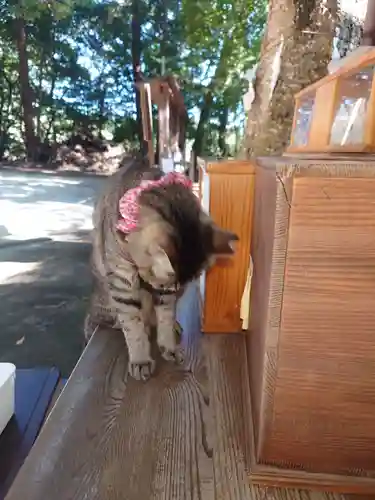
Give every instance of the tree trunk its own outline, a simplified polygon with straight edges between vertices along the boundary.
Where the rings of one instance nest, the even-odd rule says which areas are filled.
[[[42,137],[42,115],[43,105],[42,101],[43,97],[43,88],[44,72],[47,58],[47,54],[44,48],[42,49],[39,62],[39,66],[38,70],[39,76],[38,87],[36,91],[36,96],[35,102],[36,100],[38,106],[35,119],[36,119],[36,135],[40,140]]]
[[[105,106],[106,92],[104,87],[101,91],[99,102],[99,108],[98,112],[99,116],[98,124],[99,134],[100,139],[103,139],[103,131],[106,120],[105,113]]]
[[[105,78],[104,74],[101,74],[99,80],[98,87],[99,85],[98,108],[98,134],[100,139],[103,139],[103,131],[106,121],[106,95]]]
[[[228,105],[226,101],[226,97],[224,93],[223,97],[222,108],[220,112],[219,119],[219,131],[218,144],[220,153],[223,158],[227,156],[226,133],[228,124],[229,112]]]
[[[213,100],[213,93],[210,88],[205,95],[202,107],[198,124],[195,135],[195,139],[193,144],[192,149],[195,159],[201,155],[203,150],[205,134],[205,127],[209,119]]]
[[[37,139],[35,135],[34,119],[33,98],[32,90],[30,85],[28,61],[27,46],[26,34],[24,20],[21,18],[16,18],[14,22],[16,42],[19,60],[19,76],[21,96],[21,102],[23,111],[23,115],[25,139],[26,152],[29,159],[34,159],[37,147]]]
[[[0,68],[1,77],[0,80],[2,87],[1,97],[0,102],[0,159],[2,159],[9,144],[9,131],[11,124],[11,111],[13,95],[13,90],[14,84],[8,77],[3,68],[4,62]]]
[[[141,19],[141,15],[139,5],[141,0],[132,0],[132,44],[131,42],[133,74],[134,84],[142,80],[141,73]],[[143,135],[141,105],[140,92],[135,86],[135,98],[137,122],[137,129],[141,151],[146,154]]]
[[[361,45],[368,46],[375,46],[375,0],[368,0],[366,14],[363,26],[363,33],[362,38]]]
[[[262,45],[260,62],[257,70],[254,87],[255,97],[248,115],[246,146],[247,155],[251,157],[283,153],[289,143],[294,111],[294,94],[327,74],[327,67],[332,55],[332,45],[337,18],[337,0],[270,0],[267,28]]]

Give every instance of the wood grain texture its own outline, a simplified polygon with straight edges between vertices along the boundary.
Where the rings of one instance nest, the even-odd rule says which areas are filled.
[[[289,164],[284,167],[283,184],[292,185],[292,193],[285,192],[290,208],[289,213],[273,202],[268,216],[272,221],[272,208],[274,212],[274,241],[264,238],[262,251],[254,246],[255,258],[262,253],[269,256],[272,247],[272,262],[254,269],[252,317],[252,328],[248,344],[252,413],[254,425],[255,455],[259,475],[277,476],[287,484],[321,484],[336,490],[375,494],[375,433],[372,421],[375,408],[373,330],[375,322],[374,268],[375,250],[375,206],[374,202],[375,180],[361,165],[336,165],[334,161],[325,160],[315,168],[316,160],[307,171],[305,163],[300,169]],[[279,181],[278,167],[276,163],[273,180],[270,167],[263,175],[271,186]],[[331,165],[334,172],[348,172],[347,176],[337,177],[324,175]],[[262,296],[270,298],[267,307],[256,308]],[[266,223],[260,218],[254,222],[254,232]],[[260,192],[256,197],[255,218],[259,216],[257,205],[262,197]],[[281,240],[285,248],[275,249]],[[366,167],[374,171],[373,163]],[[263,196],[269,192],[264,187]]]
[[[252,254],[254,269],[251,294],[250,315],[250,330],[256,334],[250,333],[247,338],[247,348],[250,361],[249,373],[251,386],[252,410],[255,430],[256,456],[260,457],[264,439],[268,434],[273,416],[273,406],[277,361],[277,351],[279,339],[279,330],[282,307],[282,299],[289,226],[289,213],[292,200],[292,178],[283,179],[270,169],[257,168],[256,175],[255,201],[252,242]]]
[[[280,157],[262,157],[257,159],[257,165],[263,168],[276,172],[278,177],[283,179],[291,177],[295,178],[302,177],[323,177],[336,178],[340,177],[347,178],[375,178],[375,155],[371,154],[367,155],[354,155],[340,154],[330,155],[319,153],[300,156],[294,155],[287,155]]]
[[[252,417],[254,424],[256,450],[258,450],[260,435],[259,430],[261,423],[261,407],[264,396],[264,370],[266,351],[266,333],[269,305],[271,270],[273,258],[275,215],[277,188],[275,172],[270,169],[265,169],[257,167],[255,179],[254,212],[252,230],[252,240],[251,252],[253,263],[253,272],[250,299],[250,317],[249,327],[251,333],[247,335],[247,345],[249,361],[249,372],[251,389],[251,399]]]
[[[112,331],[102,331],[94,336],[46,423],[36,444],[9,494],[9,498],[24,498],[26,490],[28,500],[50,498],[65,500],[86,498],[102,500],[124,498],[128,500],[189,498],[198,499],[207,492],[207,498],[213,498],[212,450],[206,439],[203,412],[207,396],[201,386],[206,376],[198,355],[195,336],[199,334],[199,315],[190,314],[180,320],[185,330],[193,333],[187,341],[187,359],[184,367],[180,369],[166,363],[161,365],[157,376],[146,384],[138,383],[127,378],[127,358],[123,335]],[[192,310],[198,313],[198,295],[195,287],[187,292],[193,294]]]
[[[216,265],[206,273],[203,332],[208,333],[239,332],[243,326],[240,317],[240,308],[242,295],[245,287],[249,263],[254,185],[254,166],[248,162],[227,161],[208,165],[206,170],[208,174],[209,188],[209,212],[214,221],[220,226],[236,233],[240,239],[234,256],[226,259],[220,259]]]
[[[287,462],[301,463],[305,456],[307,447],[314,446],[309,455],[309,465],[313,471],[346,473],[356,468],[366,470],[375,463],[375,428],[372,421],[375,408],[375,359],[373,349],[373,332],[375,321],[375,296],[374,292],[375,274],[375,206],[374,202],[375,180],[361,179],[299,179],[294,182],[293,208],[291,213],[284,290],[283,316],[280,330],[279,359],[279,377],[275,407],[283,400],[283,406],[294,398],[293,411],[296,421],[293,439],[289,431],[285,436],[286,422],[279,414],[274,422],[274,437],[273,454],[277,453],[281,438],[290,442],[292,451],[285,454]],[[291,393],[290,384],[293,384],[293,391],[305,392],[305,397],[297,402]],[[310,415],[309,425],[301,422],[302,415]],[[348,445],[343,449],[341,444],[344,440]]]
[[[296,489],[287,489],[270,486],[258,486],[251,483],[249,475],[251,450],[249,449],[251,442],[249,422],[249,393],[246,381],[248,377],[247,370],[245,338],[241,333],[236,335],[225,335],[205,336],[204,340],[208,366],[210,395],[212,419],[212,434],[214,438],[213,455],[215,476],[216,498],[238,500],[345,500],[343,495]]]
[[[157,376],[145,385],[126,378],[127,358],[122,335],[112,331],[100,331],[93,337],[61,395],[13,486],[6,500],[38,500],[50,498],[57,500],[184,500],[338,500],[342,497],[322,493],[251,486],[248,475],[246,445],[248,429],[245,413],[245,403],[247,383],[245,341],[243,335],[218,335],[205,337],[203,347],[201,343],[197,286],[189,287],[179,306],[179,320],[184,326],[187,360],[182,369],[162,364]]]
[[[241,175],[247,174],[251,174],[255,172],[255,165],[248,160],[234,159],[223,159],[219,160],[214,158],[202,158],[198,157],[197,162],[200,173],[205,172],[209,174],[213,173],[218,174],[226,174],[231,173],[234,175],[238,174]]]
[[[245,175],[254,174],[255,170],[254,164],[248,160],[224,159],[225,160],[207,161],[205,169],[208,174],[220,174]]]

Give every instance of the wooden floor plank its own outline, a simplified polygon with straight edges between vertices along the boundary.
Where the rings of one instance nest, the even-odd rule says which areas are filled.
[[[199,305],[195,287],[189,287],[179,309],[179,319],[184,329],[187,355],[184,366],[179,368],[160,362],[157,375],[147,383],[136,382],[127,378],[127,355],[122,334],[115,331],[100,331],[93,337],[45,424],[39,437],[8,495],[7,500],[38,500],[46,498],[57,500],[315,500],[338,500],[340,496],[294,491],[264,489],[251,486],[247,474],[246,463],[243,384],[246,370],[243,338],[230,335],[204,339],[202,350],[199,326]]]
[[[245,339],[243,335],[216,335],[204,337],[204,348],[208,365],[211,405],[213,432],[215,437],[214,452],[215,487],[219,498],[232,500],[344,500],[345,496],[337,494],[312,491],[277,488],[264,488],[251,484],[248,475],[249,455],[247,445],[250,441],[249,428],[247,421],[247,379],[248,381]]]

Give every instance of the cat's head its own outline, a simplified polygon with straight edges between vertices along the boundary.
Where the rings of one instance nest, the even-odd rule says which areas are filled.
[[[127,238],[129,251],[141,277],[155,288],[163,287],[168,289],[176,284],[185,284],[198,276],[204,270],[213,265],[218,256],[227,256],[234,253],[234,245],[238,238],[234,233],[219,228],[201,208],[195,195],[186,186],[176,185],[168,185],[147,190],[142,193],[139,200],[140,205],[138,226],[136,230],[129,234]]]

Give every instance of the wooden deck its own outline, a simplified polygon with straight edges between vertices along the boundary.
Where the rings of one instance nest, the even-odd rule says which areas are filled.
[[[199,305],[196,287],[192,286],[187,291],[181,303],[179,318],[186,335],[187,359],[182,369],[161,363],[159,373],[147,383],[136,382],[127,378],[127,356],[122,335],[112,331],[100,331],[94,336],[64,389],[8,495],[6,500],[188,500],[337,500],[347,498],[339,495],[311,492],[257,487],[250,484],[247,474],[247,419],[246,415],[247,373],[244,339],[241,335],[215,335],[201,339],[199,320]]]

